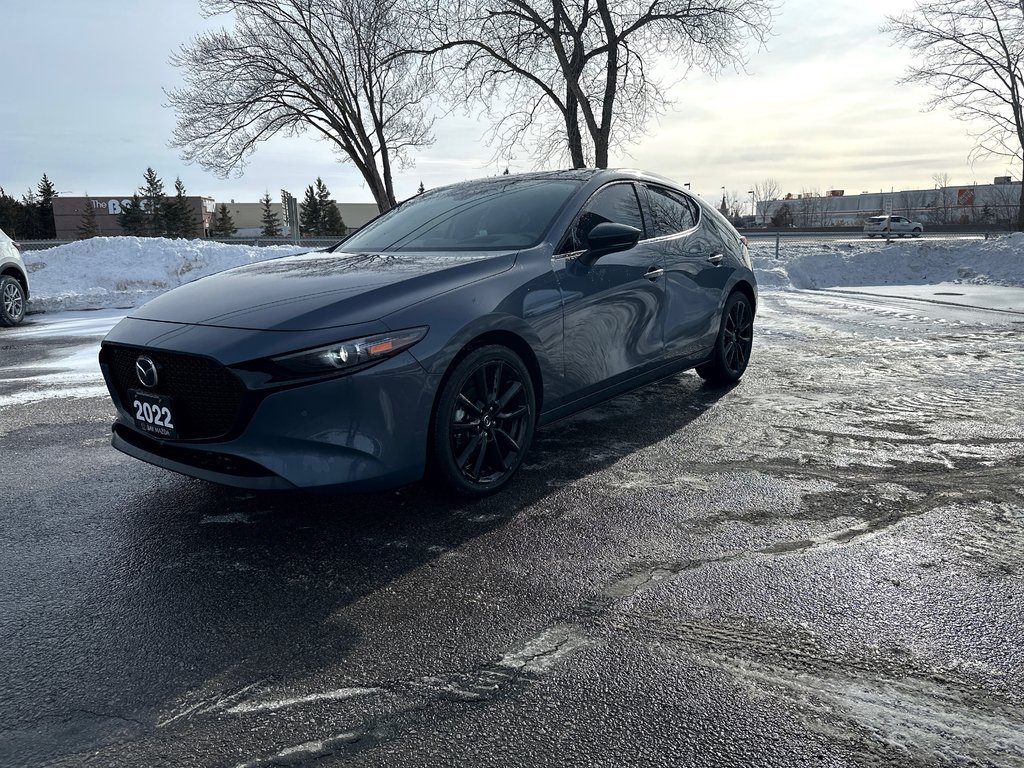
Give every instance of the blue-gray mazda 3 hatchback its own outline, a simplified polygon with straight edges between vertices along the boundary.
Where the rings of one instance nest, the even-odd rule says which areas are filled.
[[[177,288],[133,311],[108,334],[101,347],[100,364],[117,411],[112,440],[117,449],[155,465],[217,483],[252,489],[369,490],[404,484],[429,474],[463,495],[482,495],[500,487],[516,474],[537,427],[691,366],[712,386],[738,381],[750,358],[757,291],[745,241],[719,212],[667,179],[638,171],[575,170],[483,179],[429,191],[399,204],[335,247],[231,269]]]

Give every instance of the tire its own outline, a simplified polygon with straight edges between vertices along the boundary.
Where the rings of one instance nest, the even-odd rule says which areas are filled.
[[[9,275],[0,277],[0,326],[11,326],[19,324],[24,318],[26,309],[25,291],[20,282],[15,278]]]
[[[912,236],[916,238],[921,236],[922,232],[923,231],[919,228],[915,228],[912,233]]]
[[[696,368],[697,374],[711,385],[728,385],[738,381],[746,369],[750,359],[753,337],[753,311],[749,300],[743,292],[736,291],[731,294],[727,300],[723,311],[721,325],[710,360]]]
[[[445,381],[435,410],[430,439],[430,468],[433,478],[449,489],[467,497],[479,497],[494,492],[506,484],[519,468],[532,441],[536,422],[536,400],[530,374],[522,360],[509,348],[498,345],[487,345],[473,350],[457,364]]]

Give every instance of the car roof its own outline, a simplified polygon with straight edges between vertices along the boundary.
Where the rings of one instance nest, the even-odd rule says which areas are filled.
[[[636,169],[622,168],[603,169],[593,168],[579,168],[500,175],[463,181],[435,189],[453,189],[464,187],[486,186],[514,181],[547,180],[555,181],[560,180],[578,181],[584,184],[591,183],[596,186],[613,180],[626,179],[657,182],[676,187],[680,186],[677,182],[664,176]]]

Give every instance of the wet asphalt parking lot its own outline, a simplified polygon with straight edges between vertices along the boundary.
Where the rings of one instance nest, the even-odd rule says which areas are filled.
[[[762,293],[753,363],[742,382],[729,391],[708,390],[689,372],[540,431],[524,471],[508,490],[480,502],[455,501],[422,484],[381,495],[331,498],[243,493],[178,476],[121,456],[107,444],[112,413],[95,373],[73,363],[93,355],[103,323],[84,318],[33,336],[34,323],[0,335],[0,763],[7,766],[442,766],[1024,766],[1024,316],[884,298],[791,291]]]

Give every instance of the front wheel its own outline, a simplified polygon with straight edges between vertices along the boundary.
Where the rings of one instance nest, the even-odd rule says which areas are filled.
[[[475,497],[489,494],[504,485],[519,468],[532,440],[536,421],[534,388],[527,367],[512,350],[500,345],[489,345],[475,349],[462,359],[448,377],[440,395],[431,434],[431,466],[436,479],[449,488],[463,495]]]
[[[711,385],[725,385],[734,383],[742,376],[748,364],[752,348],[754,315],[750,301],[744,293],[738,291],[731,294],[725,304],[719,333],[710,360],[696,368],[696,372]]]
[[[11,326],[16,325],[22,321],[26,312],[25,292],[20,282],[15,278],[9,275],[0,277],[0,326]]]
[[[916,238],[921,236],[922,232],[923,231],[919,228],[915,228],[912,233],[912,236]]]

